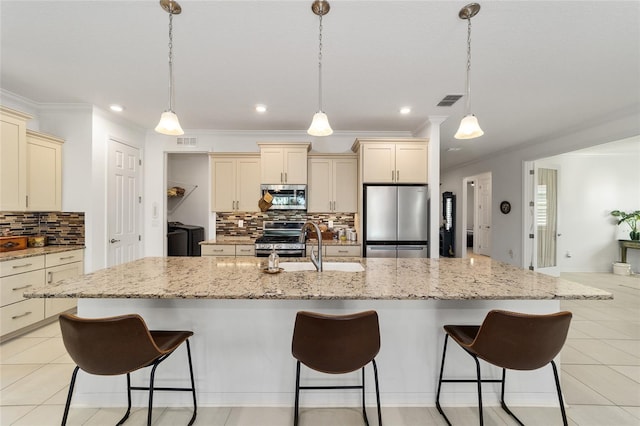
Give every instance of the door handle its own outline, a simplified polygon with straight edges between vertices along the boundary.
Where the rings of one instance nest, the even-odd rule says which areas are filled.
[[[396,182],[399,182],[399,170],[397,170],[396,173]]]
[[[120,240],[112,238],[110,241],[110,243],[115,244],[113,243],[120,242]]]
[[[47,274],[48,276],[47,283],[50,284],[53,282],[53,274],[50,270]]]

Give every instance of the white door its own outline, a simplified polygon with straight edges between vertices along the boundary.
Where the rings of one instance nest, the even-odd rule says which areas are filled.
[[[492,196],[491,174],[487,173],[477,177],[475,189],[476,193],[475,201],[476,205],[474,219],[476,225],[474,229],[474,253],[489,256],[491,255],[491,244]]]
[[[140,174],[140,163],[139,150],[114,140],[110,138],[108,147],[107,210],[107,222],[108,266],[113,266],[135,260],[139,257],[140,249],[139,213],[141,200],[139,196]]]

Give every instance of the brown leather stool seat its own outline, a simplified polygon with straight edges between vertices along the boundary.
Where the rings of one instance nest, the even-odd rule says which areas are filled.
[[[439,401],[442,382],[470,382],[477,383],[480,425],[483,425],[481,382],[501,383],[501,407],[521,425],[524,425],[510,410],[504,401],[506,369],[519,370],[533,370],[541,368],[551,363],[564,425],[568,425],[557,370],[554,359],[561,350],[566,340],[572,316],[570,312],[565,311],[546,315],[534,315],[498,310],[492,310],[487,314],[481,326],[469,325],[445,325],[444,330],[446,334],[445,339],[436,400],[437,409],[449,425],[452,425],[443,411]],[[449,336],[475,359],[477,379],[443,379],[447,343]],[[479,358],[489,363],[502,368],[502,379],[481,379]]]
[[[190,331],[157,331],[148,329],[143,319],[138,315],[134,314],[103,318],[82,318],[68,314],[62,314],[59,318],[63,342],[70,356],[77,365],[73,372],[63,417],[62,425],[66,424],[77,374],[79,369],[94,375],[127,375],[128,408],[124,416],[116,425],[122,425],[129,416],[131,408],[131,390],[149,390],[149,400],[147,424],[151,426],[153,397],[153,391],[190,391],[193,396],[194,410],[189,425],[194,423],[197,412],[196,397],[189,339],[194,333]],[[154,387],[154,377],[157,366],[175,351],[182,343],[186,343],[191,384],[191,388],[178,388]],[[132,387],[130,381],[130,373],[152,365],[149,387]]]
[[[296,376],[294,426],[298,426],[299,416],[299,389],[307,390],[328,389],[362,389],[362,411],[365,423],[369,425],[365,408],[365,366],[371,362],[373,366],[377,401],[378,423],[382,425],[377,367],[374,357],[378,354],[380,347],[380,337],[378,317],[376,311],[368,311],[345,315],[329,315],[303,311],[299,311],[296,317],[292,342],[292,354],[297,361]],[[362,369],[362,380],[361,385],[348,386],[300,386],[300,367],[301,363],[314,370],[330,374],[345,374]]]

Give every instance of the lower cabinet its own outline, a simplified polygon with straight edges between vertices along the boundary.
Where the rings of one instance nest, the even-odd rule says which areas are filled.
[[[361,257],[361,245],[327,245],[323,247],[325,256],[340,257]]]
[[[58,314],[76,307],[76,299],[26,299],[22,295],[26,291],[54,284],[60,280],[82,274],[84,268],[83,249],[42,255],[0,262],[0,339],[10,338],[30,329],[29,327],[45,319],[54,317]]]
[[[201,247],[201,256],[228,256],[232,257],[249,256],[255,256],[255,245],[251,244],[203,244]]]

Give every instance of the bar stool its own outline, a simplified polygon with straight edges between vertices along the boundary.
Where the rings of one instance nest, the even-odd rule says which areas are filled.
[[[482,399],[481,383],[486,382],[501,383],[501,407],[521,425],[524,425],[511,411],[504,401],[505,379],[506,369],[519,370],[536,370],[550,363],[552,367],[564,426],[568,425],[565,411],[556,364],[553,360],[561,350],[566,340],[572,314],[566,311],[545,315],[533,315],[497,310],[492,310],[486,316],[481,326],[469,325],[445,325],[443,329],[446,333],[436,399],[436,407],[447,423],[452,425],[443,411],[439,401],[442,382],[467,382],[477,383],[479,415],[480,426],[483,426]],[[475,359],[477,379],[442,379],[449,336]],[[479,358],[502,369],[502,379],[481,379]]]
[[[190,391],[193,396],[194,412],[188,424],[193,425],[197,412],[195,387],[190,348],[188,338],[194,334],[190,331],[161,331],[149,330],[140,315],[133,314],[103,318],[82,318],[68,314],[61,314],[59,318],[63,342],[70,356],[77,365],[73,371],[67,400],[61,425],[66,424],[77,374],[79,369],[94,375],[127,375],[128,408],[124,416],[116,425],[122,425],[129,416],[131,408],[131,390],[149,390],[149,399],[147,425],[151,426],[153,397],[154,391]],[[184,341],[186,344],[191,384],[189,388],[154,387],[154,377],[157,366],[174,352]],[[130,381],[130,373],[152,365],[149,387],[132,387]]]
[[[378,416],[378,424],[382,424],[377,366],[374,357],[378,354],[380,347],[380,336],[377,312],[371,310],[363,312],[345,315],[329,315],[311,312],[301,311],[297,313],[293,334],[292,345],[292,356],[297,359],[296,372],[294,426],[298,426],[299,416],[299,390],[336,389],[362,389],[362,412],[366,426],[369,424],[365,408],[365,367],[370,361],[373,365],[376,392]],[[362,385],[344,386],[300,386],[300,363],[316,371],[331,374],[342,374],[362,369]]]

